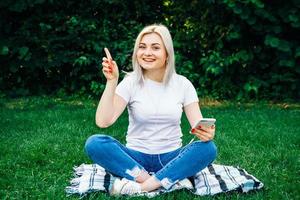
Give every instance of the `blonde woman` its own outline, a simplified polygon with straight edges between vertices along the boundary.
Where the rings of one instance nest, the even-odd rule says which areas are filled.
[[[119,73],[118,68],[107,49],[105,49],[106,55],[103,59],[102,70],[107,80],[105,89],[100,100],[96,113],[96,123],[100,128],[105,128],[113,124],[127,107],[129,116],[129,123],[125,146],[111,136],[98,134],[90,137],[86,142],[85,148],[88,155],[92,160],[113,174],[123,178],[116,180],[110,190],[110,194],[134,194],[151,191],[163,186],[167,191],[177,182],[193,175],[211,163],[216,157],[216,147],[213,141],[216,127],[197,127],[191,131],[201,140],[182,147],[182,134],[180,125],[182,113],[184,111],[191,126],[197,122],[202,117],[195,88],[189,80],[175,72],[175,62],[173,44],[169,30],[164,25],[155,24],[146,27],[140,32],[136,40],[132,57],[133,72],[129,74],[118,84]]]

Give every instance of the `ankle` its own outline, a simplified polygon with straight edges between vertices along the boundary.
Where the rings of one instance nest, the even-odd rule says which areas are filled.
[[[152,177],[146,172],[144,171],[142,172],[141,173],[138,177],[136,177],[135,181],[139,183],[143,183],[144,182],[148,179]]]
[[[160,181],[153,176],[151,176],[151,177],[142,183],[141,184],[141,190],[144,192],[149,192],[159,188],[162,186]]]

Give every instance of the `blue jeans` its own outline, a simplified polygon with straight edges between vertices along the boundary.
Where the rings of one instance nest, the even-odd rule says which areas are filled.
[[[168,189],[177,182],[185,178],[192,176],[210,164],[216,158],[217,152],[215,144],[211,141],[207,142],[196,141],[178,149],[167,153],[159,154],[147,154],[128,148],[112,137],[98,134],[100,135],[93,135],[86,140],[85,148],[86,152],[93,162],[98,164],[114,175],[126,178],[130,180],[135,180],[142,170],[154,175],[158,181],[160,181],[162,185],[165,189]]]

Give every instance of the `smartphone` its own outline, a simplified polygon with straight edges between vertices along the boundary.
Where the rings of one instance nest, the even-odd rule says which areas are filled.
[[[192,128],[195,128],[199,126],[199,125],[201,126],[205,126],[209,127],[215,124],[216,120],[215,118],[203,118],[199,120]],[[190,132],[191,134],[191,131]]]

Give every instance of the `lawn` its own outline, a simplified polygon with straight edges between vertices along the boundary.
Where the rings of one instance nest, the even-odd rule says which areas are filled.
[[[18,99],[0,99],[0,199],[78,199],[78,196],[67,197],[64,191],[73,175],[72,167],[84,163],[91,163],[83,151],[85,140],[92,134],[101,132],[115,137],[124,142],[127,125],[127,113],[124,113],[112,127],[102,130],[95,126],[94,118],[97,101],[91,100],[65,99],[45,97],[33,97]],[[187,191],[178,191],[153,198],[153,200],[194,199],[254,199],[258,200],[265,199],[300,199],[299,149],[300,137],[300,104],[284,104],[252,103],[244,104],[223,102],[225,103],[207,104],[202,105],[202,112],[205,117],[213,117],[217,119],[217,130],[215,142],[218,147],[218,156],[215,163],[219,164],[239,166],[245,169],[264,183],[264,189],[246,194],[236,193],[223,194],[212,197],[204,197],[196,196]],[[188,121],[183,117],[182,127],[184,134],[183,141],[184,145],[193,137],[188,134]],[[85,199],[116,199],[102,193],[89,194]]]

